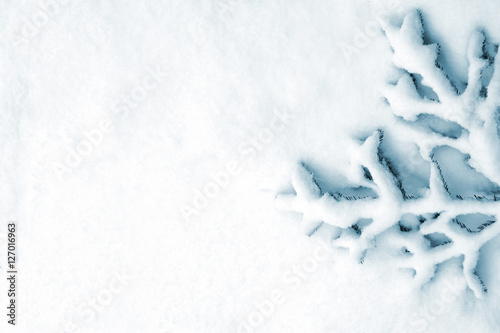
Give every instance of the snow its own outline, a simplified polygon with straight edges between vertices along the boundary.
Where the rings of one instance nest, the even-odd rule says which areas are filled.
[[[118,1],[92,2],[71,0],[7,1],[0,3],[0,98],[2,102],[0,140],[0,197],[3,220],[0,224],[0,303],[6,304],[6,228],[8,221],[17,221],[19,270],[17,328],[0,321],[1,332],[499,332],[499,223],[487,222],[498,216],[499,153],[497,118],[500,78],[495,54],[500,41],[499,4],[494,1],[328,1],[322,2],[217,0],[122,3]],[[390,164],[400,176],[399,182],[390,171]],[[437,58],[442,70],[433,65]]]

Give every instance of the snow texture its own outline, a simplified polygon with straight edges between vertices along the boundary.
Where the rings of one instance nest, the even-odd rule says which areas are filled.
[[[302,213],[304,230],[310,236],[326,223],[336,228],[332,246],[348,249],[355,259],[362,264],[372,250],[384,249],[390,253],[389,263],[413,272],[415,285],[419,287],[432,280],[439,265],[452,258],[462,258],[462,271],[468,286],[479,299],[488,291],[476,268],[480,252],[487,242],[500,234],[500,225],[497,221],[500,214],[500,203],[498,199],[500,180],[500,139],[498,129],[498,115],[500,108],[500,73],[498,57],[495,57],[498,47],[487,44],[484,33],[477,30],[470,38],[467,53],[469,64],[468,83],[463,93],[458,90],[439,64],[439,46],[435,44],[425,45],[422,18],[417,10],[406,15],[401,28],[385,22],[383,28],[393,50],[393,62],[403,73],[396,85],[388,85],[383,91],[395,118],[393,125],[375,132],[361,142],[354,142],[351,148],[351,168],[345,176],[369,195],[346,196],[341,193],[324,193],[306,165],[302,162],[294,171],[292,182],[296,194],[280,194],[277,198],[277,208]],[[429,180],[419,195],[408,194],[404,186],[410,182],[399,173],[401,166],[388,157],[389,151],[384,150],[384,132],[391,133],[391,137],[408,137],[417,146],[420,156],[429,165]],[[460,194],[460,184],[470,177],[474,179],[485,178],[483,187],[473,195]],[[462,155],[464,160],[458,162],[454,157]],[[421,78],[420,88],[416,78]]]

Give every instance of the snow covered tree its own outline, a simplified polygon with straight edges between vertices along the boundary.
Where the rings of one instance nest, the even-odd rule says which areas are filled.
[[[393,49],[393,64],[402,70],[403,74],[396,84],[387,86],[384,93],[395,118],[394,126],[378,130],[358,144],[353,144],[351,160],[352,171],[347,174],[348,179],[373,194],[362,196],[346,196],[339,193],[324,193],[307,166],[301,163],[296,169],[291,180],[296,194],[279,194],[276,205],[281,209],[303,213],[304,230],[309,236],[326,223],[337,229],[337,237],[331,241],[333,246],[348,248],[352,256],[362,263],[368,252],[382,245],[394,249],[390,262],[399,267],[412,270],[415,282],[420,286],[428,282],[434,275],[438,265],[452,258],[462,258],[463,274],[469,287],[477,297],[482,297],[487,290],[476,269],[480,251],[487,242],[500,234],[500,202],[497,198],[500,191],[500,136],[499,124],[500,102],[500,64],[495,57],[498,47],[487,44],[483,33],[475,31],[470,38],[467,54],[469,63],[468,82],[461,93],[438,64],[439,45],[424,43],[421,14],[416,11],[406,16],[401,27],[384,24],[383,29]],[[384,131],[400,136],[412,137],[421,157],[429,167],[429,179],[425,190],[420,196],[409,195],[405,189],[403,176],[398,172],[398,166],[384,153]],[[448,161],[452,155],[442,152],[446,149],[465,155],[462,163],[489,182],[481,194],[466,196],[454,193],[447,175],[456,163]],[[416,81],[417,77],[421,78],[420,85],[431,92],[432,97],[424,96]],[[459,173],[459,177],[468,177],[468,173]],[[422,127],[422,119],[427,119],[427,125]]]

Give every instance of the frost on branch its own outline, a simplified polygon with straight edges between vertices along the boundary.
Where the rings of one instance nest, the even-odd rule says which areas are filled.
[[[417,11],[406,16],[400,29],[386,24],[383,28],[394,51],[394,64],[405,72],[395,85],[387,87],[384,94],[396,119],[394,126],[384,129],[394,137],[409,137],[428,166],[428,183],[418,195],[410,195],[406,192],[400,166],[387,157],[384,150],[384,130],[378,130],[360,143],[350,148],[352,170],[347,174],[349,181],[371,194],[363,196],[348,196],[323,192],[306,165],[300,164],[294,172],[292,179],[295,194],[279,194],[276,202],[278,208],[303,214],[302,225],[309,236],[325,224],[333,226],[338,232],[338,237],[331,242],[333,246],[347,248],[355,259],[362,263],[370,252],[382,247],[391,249],[390,263],[413,272],[415,283],[420,286],[428,282],[434,275],[438,265],[452,258],[462,259],[463,274],[468,285],[478,298],[483,296],[486,288],[476,268],[481,249],[485,243],[500,234],[500,202],[497,197],[500,192],[500,141],[498,127],[498,115],[500,108],[500,72],[498,62],[494,56],[498,48],[487,45],[483,33],[477,32],[471,36],[467,53],[469,63],[468,84],[461,94],[438,63],[439,48],[436,44],[424,45],[422,19]],[[460,184],[466,184],[466,178],[471,178],[472,182],[484,185],[480,193],[469,195],[459,192]],[[421,90],[424,86],[432,90],[434,98],[424,97]],[[421,88],[414,82],[417,76],[421,78]]]

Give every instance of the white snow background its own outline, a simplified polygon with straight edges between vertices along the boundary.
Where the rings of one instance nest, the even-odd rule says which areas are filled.
[[[0,2],[0,152],[1,202],[0,301],[6,313],[6,226],[9,220],[18,223],[18,323],[13,329],[2,311],[0,332],[382,332],[500,332],[500,260],[497,254],[480,259],[489,293],[481,300],[457,280],[461,273],[451,262],[419,293],[409,287],[409,277],[382,262],[353,263],[341,253],[326,251],[319,238],[306,237],[298,227],[301,216],[276,210],[274,203],[276,193],[291,190],[290,176],[298,160],[314,165],[315,176],[323,184],[343,184],[350,153],[346,148],[353,136],[389,125],[393,118],[380,89],[398,78],[389,43],[376,21],[388,9],[392,22],[399,25],[408,11],[421,10],[427,39],[442,46],[441,63],[451,79],[461,83],[467,80],[467,43],[473,31],[484,29],[490,43],[500,44],[499,1],[359,1],[273,1],[225,0],[199,1],[24,1],[4,0]],[[67,167],[68,150],[81,149],[87,133],[100,129],[93,144],[87,145],[88,154],[72,167]],[[238,169],[221,188],[214,185],[213,175],[234,170]],[[195,201],[201,208],[187,219],[184,209]],[[499,254],[498,238],[488,243],[489,253]],[[211,198],[201,200],[198,192],[215,191]],[[356,48],[358,52],[345,54],[346,44]]]

